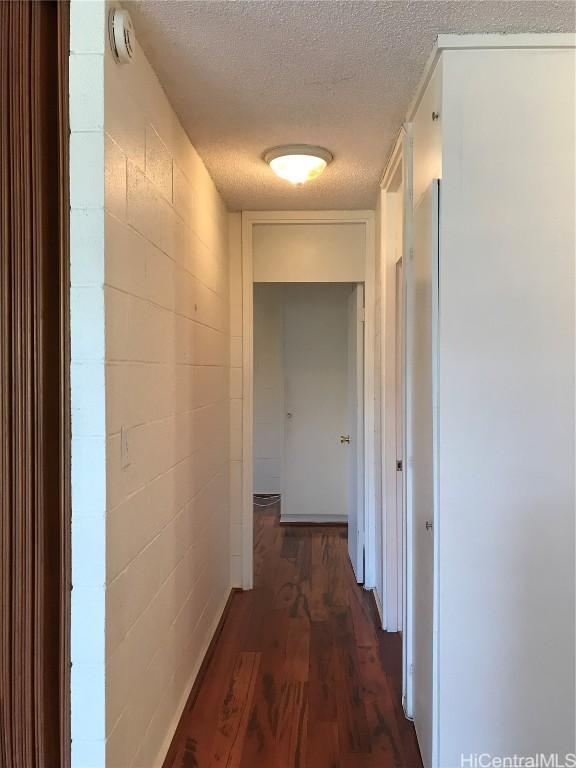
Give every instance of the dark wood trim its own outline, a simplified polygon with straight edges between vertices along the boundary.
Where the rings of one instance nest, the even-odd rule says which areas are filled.
[[[68,170],[68,3],[55,0],[2,2],[0,6],[0,129],[1,135],[0,206],[0,450],[1,454],[0,535],[0,629],[2,656],[0,663],[0,765],[68,768],[70,748],[69,708],[70,500],[69,303],[68,241],[69,219]]]
[[[71,548],[72,511],[71,494],[71,415],[70,370],[71,353],[70,344],[70,249],[69,138],[70,134],[69,117],[69,63],[70,41],[70,9],[69,0],[58,0],[57,4],[58,68],[59,98],[58,103],[59,153],[60,275],[59,283],[60,301],[60,380],[59,395],[60,401],[59,424],[60,456],[60,618],[60,699],[61,713],[60,720],[61,768],[69,768],[71,761],[71,566],[72,559]]]
[[[200,666],[178,724],[169,749],[163,763],[163,768],[172,768],[173,762],[181,741],[184,735],[184,729],[186,721],[186,714],[191,711],[195,703],[209,668],[212,659],[216,650],[217,644],[230,613],[232,602],[235,595],[244,591],[240,588],[232,588],[215,631],[210,642]]]

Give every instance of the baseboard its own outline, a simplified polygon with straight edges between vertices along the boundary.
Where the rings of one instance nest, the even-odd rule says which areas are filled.
[[[384,630],[383,608],[381,600],[378,594],[376,589],[372,589],[371,591],[374,602],[376,606],[377,613],[379,617],[380,623],[380,627]]]
[[[222,609],[218,612],[208,635],[208,639],[203,650],[199,655],[199,661],[195,666],[191,675],[190,680],[177,711],[178,713],[170,727],[159,754],[160,758],[156,764],[161,765],[165,768],[172,768],[173,761],[175,756],[172,746],[176,747],[183,715],[193,706],[213,655],[227,616],[230,610],[232,599],[236,593],[242,592],[242,588],[232,587],[224,602]],[[161,755],[165,756],[163,761]]]
[[[347,525],[348,520],[346,515],[316,515],[294,514],[282,514],[281,512],[280,523],[285,524],[297,524],[304,525],[309,524],[342,525]]]

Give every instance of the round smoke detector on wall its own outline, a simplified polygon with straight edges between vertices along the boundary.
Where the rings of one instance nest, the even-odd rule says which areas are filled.
[[[109,16],[109,37],[111,49],[115,58],[118,63],[128,63],[132,60],[134,53],[135,32],[131,18],[128,12],[122,9],[111,9]]]

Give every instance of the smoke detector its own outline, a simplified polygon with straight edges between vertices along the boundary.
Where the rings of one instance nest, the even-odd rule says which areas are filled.
[[[133,24],[128,11],[121,9],[111,9],[108,21],[110,46],[113,54],[117,62],[122,64],[128,63],[132,60],[134,53],[135,34]]]

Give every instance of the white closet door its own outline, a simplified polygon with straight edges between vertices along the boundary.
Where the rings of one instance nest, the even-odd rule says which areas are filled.
[[[435,768],[435,678],[434,669],[435,647],[435,521],[437,502],[437,382],[439,183],[436,179],[421,198],[414,212],[414,244],[409,276],[408,322],[410,326],[410,343],[408,348],[410,420],[409,458],[409,481],[411,485],[411,512],[413,580],[412,671],[413,717],[425,768]]]

